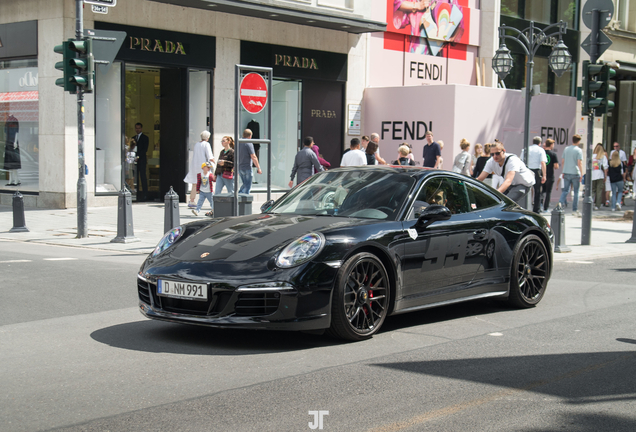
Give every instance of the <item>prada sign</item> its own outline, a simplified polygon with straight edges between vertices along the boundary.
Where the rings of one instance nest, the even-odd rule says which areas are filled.
[[[158,52],[170,54],[178,54],[187,55],[181,42],[174,42],[167,40],[163,41],[156,39],[153,41],[147,38],[140,38],[131,36],[129,37],[131,50],[138,49],[148,51]]]
[[[275,54],[275,66],[279,66],[292,67],[306,69],[318,69],[316,61],[314,58],[301,57],[278,54]]]
[[[95,22],[95,28],[101,30],[107,30],[122,31],[126,33],[126,38],[115,59],[126,61],[180,67],[199,67],[207,69],[211,69],[215,67],[216,52],[215,54],[216,41],[214,37],[138,27],[101,22]]]
[[[240,60],[241,64],[254,66],[269,67],[273,68],[274,76],[280,77],[304,79],[313,79],[345,82],[347,78],[347,55],[343,54],[285,46],[273,45],[247,41],[241,41],[241,51]]]

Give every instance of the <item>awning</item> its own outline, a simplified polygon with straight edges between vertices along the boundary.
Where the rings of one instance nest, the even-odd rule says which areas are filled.
[[[323,12],[319,9],[308,6],[296,8],[279,5],[275,3],[265,4],[251,0],[150,0],[157,2],[181,6],[253,17],[295,24],[341,31],[357,34],[372,32],[384,32],[386,28],[386,23],[366,19],[357,15],[345,14],[334,11],[328,14]]]
[[[0,122],[4,122],[9,115],[13,116],[21,122],[38,122],[39,118],[39,91],[24,91],[22,92],[10,92],[0,93]]]

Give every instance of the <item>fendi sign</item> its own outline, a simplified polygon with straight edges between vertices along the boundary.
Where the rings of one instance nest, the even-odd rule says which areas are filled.
[[[170,54],[178,54],[187,55],[181,42],[173,42],[168,40],[162,41],[158,39],[141,38],[130,36],[130,49],[134,50],[139,49],[143,51],[148,51],[165,53]]]
[[[302,57],[292,56],[287,55],[275,54],[275,66],[281,66],[298,68],[307,69],[312,69],[319,70],[315,59],[313,58]]]

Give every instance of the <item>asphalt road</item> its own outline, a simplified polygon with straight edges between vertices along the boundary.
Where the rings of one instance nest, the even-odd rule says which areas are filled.
[[[0,431],[70,430],[74,431],[305,431],[315,419],[308,411],[323,411],[323,430],[344,431],[632,431],[636,429],[636,329],[634,309],[636,300],[636,268],[633,255],[603,260],[557,263],[546,296],[536,309],[514,311],[494,301],[474,302],[388,318],[383,331],[371,340],[359,343],[341,343],[322,336],[281,332],[225,331],[151,321],[142,317],[136,308],[135,276],[143,256],[14,242],[0,242],[0,389]]]

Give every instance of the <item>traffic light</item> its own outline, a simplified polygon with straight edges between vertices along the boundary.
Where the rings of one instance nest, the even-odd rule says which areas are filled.
[[[57,69],[63,71],[63,78],[60,78],[55,81],[56,85],[64,88],[64,91],[68,91],[72,93],[76,92],[76,86],[70,82],[70,78],[73,74],[74,70],[70,63],[71,58],[75,58],[75,53],[71,50],[69,41],[65,41],[62,45],[58,45],[53,48],[55,52],[63,55],[63,60],[60,62],[56,62],[55,67]]]
[[[582,115],[589,115],[593,110],[601,105],[602,100],[596,96],[596,92],[601,88],[601,82],[596,78],[602,72],[603,65],[596,64],[592,64],[587,60],[583,62],[583,82]]]
[[[88,38],[85,38],[81,40],[69,40],[69,49],[78,54],[68,62],[73,70],[69,80],[73,84],[78,87],[81,87],[84,92],[89,93],[93,91],[94,75],[94,59],[92,51],[92,39]]]
[[[616,70],[607,64],[603,65],[597,81],[601,84],[599,89],[596,92],[596,98],[600,99],[601,103],[599,107],[595,109],[595,115],[599,116],[608,112],[614,108],[615,104],[612,100],[609,100],[610,94],[616,92],[616,87],[610,84],[610,82],[616,74]]]

